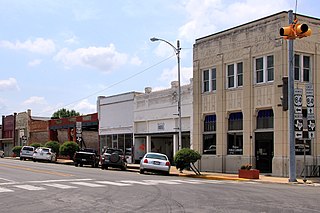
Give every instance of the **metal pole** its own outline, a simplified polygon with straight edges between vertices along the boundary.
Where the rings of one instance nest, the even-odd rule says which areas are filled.
[[[294,99],[293,101],[294,93],[294,68],[293,63],[294,59],[293,44],[293,39],[289,39],[288,44],[289,44],[288,51],[289,64],[288,65],[288,118],[288,128],[289,150],[289,182],[297,182],[296,177],[296,171],[295,152],[295,144],[294,123]],[[288,12],[289,24],[293,24],[293,12],[294,11],[290,10]]]
[[[306,182],[307,181],[306,176],[307,171],[306,164],[306,139],[304,139],[304,176],[303,181]]]
[[[182,129],[181,112],[181,88],[180,71],[180,43],[178,39],[177,42],[177,55],[178,73],[178,91],[178,106],[179,124],[179,137],[178,146],[178,150],[181,150],[182,142]]]

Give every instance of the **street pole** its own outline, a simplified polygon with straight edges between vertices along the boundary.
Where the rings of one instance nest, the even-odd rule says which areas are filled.
[[[295,143],[294,122],[294,99],[293,101],[294,93],[294,67],[293,63],[294,63],[293,41],[293,40],[294,39],[289,39],[288,44],[289,45],[288,50],[288,58],[289,62],[288,67],[288,116],[288,128],[289,150],[289,182],[297,182],[296,177],[296,172],[295,151]],[[293,23],[293,11],[289,9],[288,13],[289,25]]]
[[[176,47],[169,42],[163,39],[153,37],[153,38],[149,39],[153,42],[156,41],[162,41],[168,44],[173,48],[175,52],[177,57],[178,75],[178,113],[178,121],[179,125],[178,130],[178,150],[181,150],[182,142],[182,128],[181,109],[181,89],[180,70],[180,50],[181,50],[180,46],[180,42],[181,41],[177,40],[177,47]]]

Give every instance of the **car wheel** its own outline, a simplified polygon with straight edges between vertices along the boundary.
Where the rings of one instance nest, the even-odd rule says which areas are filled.
[[[84,164],[80,163],[80,167],[83,167],[83,165]]]
[[[169,170],[168,172],[167,170],[165,173],[166,176],[169,176],[170,174]]]
[[[33,162],[36,162],[36,159],[33,159]]]
[[[23,159],[21,156],[20,158],[21,162]]]
[[[140,169],[140,174],[144,174],[144,170],[142,169]]]
[[[78,163],[75,163],[75,167],[78,167]]]

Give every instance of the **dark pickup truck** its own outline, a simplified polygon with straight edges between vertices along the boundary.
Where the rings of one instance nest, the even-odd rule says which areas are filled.
[[[84,165],[90,165],[93,167],[98,167],[100,159],[98,154],[96,150],[87,148],[79,151],[74,154],[74,159],[73,157],[74,164],[77,168],[79,164],[80,168],[81,167]]]

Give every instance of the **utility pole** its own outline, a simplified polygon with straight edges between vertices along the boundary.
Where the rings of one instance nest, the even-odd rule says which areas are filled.
[[[288,95],[288,127],[289,149],[289,182],[297,182],[296,177],[296,171],[295,152],[295,142],[294,121],[294,99],[293,101],[294,93],[294,60],[293,43],[294,39],[289,39],[288,42]],[[289,25],[293,23],[293,11],[289,9],[288,13]]]

